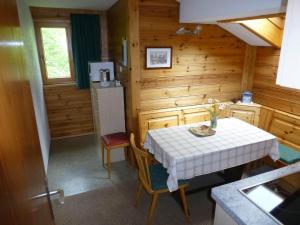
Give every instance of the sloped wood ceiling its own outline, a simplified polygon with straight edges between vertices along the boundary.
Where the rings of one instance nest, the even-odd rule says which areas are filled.
[[[241,21],[241,23],[240,24],[249,30],[268,43],[273,46],[279,48],[281,47],[282,39],[283,38],[284,20],[280,17],[274,17],[272,18],[265,18],[250,20]]]

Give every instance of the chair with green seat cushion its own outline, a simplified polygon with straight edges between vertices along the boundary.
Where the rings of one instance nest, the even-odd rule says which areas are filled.
[[[150,153],[147,152],[136,147],[134,136],[135,135],[131,134],[130,139],[130,144],[135,156],[138,167],[138,171],[139,181],[138,190],[136,196],[136,206],[137,206],[141,195],[142,189],[152,196],[152,199],[147,218],[147,225],[152,225],[153,214],[158,198],[160,194],[169,192],[167,185],[167,181],[168,175],[167,171],[161,164],[157,164],[151,165],[149,163],[153,158]],[[185,216],[187,221],[189,222],[189,212],[185,192],[185,188],[187,187],[187,183],[179,180],[178,186],[183,206]]]
[[[300,161],[300,152],[295,150],[292,148],[282,144],[279,144],[280,160],[281,161],[287,164],[292,164],[297,162]]]
[[[151,181],[151,185],[153,190],[168,189],[167,184],[167,180],[169,175],[167,172],[166,168],[165,168],[160,164],[154,164],[149,167],[150,177]],[[187,182],[183,180],[179,180],[178,182],[178,186],[187,185]]]

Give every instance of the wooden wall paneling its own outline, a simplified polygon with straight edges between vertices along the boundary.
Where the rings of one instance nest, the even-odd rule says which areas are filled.
[[[172,0],[159,1],[155,0],[119,0],[108,12],[109,46],[110,58],[115,61],[118,77],[125,87],[126,117],[127,130],[132,131],[136,130],[137,113],[150,110],[195,105],[206,103],[208,98],[217,98],[223,101],[239,98],[240,94],[245,53],[245,44],[229,33],[214,25],[205,25],[203,31],[199,37],[187,36],[177,36],[176,31],[181,25],[179,21],[179,6],[177,2]],[[173,46],[173,68],[169,70],[145,70],[145,50],[146,46]],[[120,60],[122,39],[127,37],[129,42],[129,68],[123,67]],[[187,24],[187,28],[193,29],[195,25]]]
[[[181,36],[176,36],[176,30],[182,26],[179,22],[179,6],[177,2],[165,0],[161,1],[145,0],[147,1],[140,1],[140,60],[141,64],[140,103],[140,110],[143,111],[155,109],[169,108],[206,103],[208,98],[216,98],[226,102],[240,97],[241,85],[245,52],[245,44],[224,30],[214,25],[203,25],[203,30],[199,37],[185,35]],[[171,46],[173,49],[173,69],[145,70],[145,48],[148,46]],[[185,24],[185,28],[194,29],[195,24]]]
[[[52,138],[57,138],[90,134],[94,132],[93,117],[92,113],[91,100],[90,90],[80,90],[73,84],[65,85],[48,85],[44,86],[44,90],[46,103],[48,114],[48,119]]]
[[[158,99],[149,100],[142,102],[141,103],[141,107],[142,111],[147,110],[178,107],[189,106],[190,106],[202,104],[206,104],[209,97],[210,98],[214,98],[224,102],[228,100],[229,99],[233,99],[237,96],[239,96],[239,92],[235,93],[231,93],[227,95],[222,93],[212,94],[210,94],[204,97],[199,96],[183,97],[170,98]]]
[[[141,4],[143,4],[143,5],[152,7],[155,6],[157,8],[165,6],[170,7],[168,6],[173,6],[177,7],[178,5],[178,3],[176,1],[172,0],[140,0]]]
[[[128,0],[128,9],[129,17],[128,24],[129,22],[129,27],[128,45],[130,46],[129,51],[130,78],[131,104],[131,112],[132,126],[132,130],[136,134],[138,139],[138,116],[137,112],[140,107],[140,71],[141,67],[140,62],[140,52],[139,25],[140,21],[139,16],[139,0]]]
[[[108,45],[108,35],[107,18],[107,14],[106,12],[102,12],[100,15],[100,19],[101,33],[101,47],[102,45],[101,52],[101,57],[102,61],[107,61],[109,60]]]
[[[179,83],[177,87],[168,86],[164,88],[162,87],[160,88],[158,84],[156,89],[152,88],[146,88],[141,91],[141,101],[145,101],[153,99],[158,99],[178,97],[199,96],[199,98],[202,98],[209,97],[209,93],[217,93],[215,94],[221,93],[225,94],[226,93],[237,92],[241,91],[237,84],[233,81],[232,83],[214,84],[209,84],[197,85],[197,84],[185,86],[179,86],[180,84]]]
[[[143,78],[141,81],[141,92],[143,92],[143,90],[150,89],[155,89],[155,87],[160,88],[170,88],[174,87],[175,88],[181,86],[198,86],[199,89],[203,85],[220,85],[220,86],[229,84],[233,86],[240,91],[241,74],[236,74],[232,73],[234,74],[228,74],[216,75],[218,74],[204,75],[181,76],[169,77],[171,76],[161,77]]]
[[[300,116],[300,91],[298,90],[283,87],[276,84],[277,71],[279,62],[280,50],[278,49],[267,47],[257,47],[257,53],[256,64],[255,68],[253,84],[253,91],[254,101],[258,103],[272,108],[290,113],[296,115]]]
[[[108,28],[109,58],[110,60],[114,61],[116,70],[115,71],[116,79],[120,80],[124,87],[125,107],[126,128],[129,132],[133,130],[132,109],[132,95],[131,88],[130,57],[128,57],[129,61],[127,66],[122,65],[122,41],[129,38],[129,17],[128,0],[120,0],[116,3],[108,10],[107,15]],[[128,50],[129,52],[131,47],[128,43]]]
[[[44,89],[48,115],[49,124],[52,138],[62,138],[72,136],[77,136],[94,133],[94,130],[91,101],[90,90],[79,90],[74,83],[67,83],[69,84],[57,85],[44,85]],[[74,9],[43,8],[36,7],[32,7],[31,10],[32,16],[35,23],[48,22],[65,22],[70,23],[70,16],[72,13],[81,14],[95,14],[100,16],[101,32],[101,41],[102,59],[107,61],[108,57],[107,22],[106,13],[98,10]]]
[[[248,91],[252,91],[253,85],[253,81],[255,68],[256,58],[256,47],[254,46],[247,45],[246,48],[245,55],[243,72],[242,77],[241,92]]]
[[[140,58],[139,19],[139,0],[120,0],[108,10],[107,16],[108,16],[109,45],[109,52],[110,58],[115,62],[117,77],[121,81],[125,91],[126,124],[127,131],[134,132],[138,138],[138,119],[137,112],[140,107],[140,99],[139,101],[140,93]],[[122,40],[127,39],[128,43],[128,66],[123,66],[121,58]]]
[[[298,102],[291,101],[288,97],[284,98],[281,97],[279,92],[276,93],[271,95],[264,93],[263,89],[261,92],[258,91],[262,89],[256,89],[253,91],[255,98],[254,96],[254,101],[267,106],[273,107],[276,109],[280,109],[286,112],[289,112],[296,115],[300,115],[300,106]]]
[[[102,14],[103,12],[98,10],[82,9],[74,9],[60,8],[56,8],[36,7],[30,7],[33,19],[34,20],[36,21],[41,20],[70,20],[70,16],[72,13],[81,14]]]
[[[107,24],[108,32],[109,54],[109,58],[115,62],[116,74],[117,78],[121,80],[125,85],[127,84],[128,72],[127,67],[123,67],[121,61],[122,41],[124,38],[128,38],[128,0],[118,0],[107,12]],[[123,71],[120,71],[120,67],[122,67]],[[130,46],[127,47],[130,48]]]

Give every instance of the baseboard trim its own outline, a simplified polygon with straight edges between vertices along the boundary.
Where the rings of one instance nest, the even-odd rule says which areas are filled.
[[[94,132],[88,132],[90,133],[86,133],[74,135],[65,136],[59,137],[51,137],[51,142],[53,140],[57,140],[69,138],[76,137],[87,136],[88,135],[97,134]]]

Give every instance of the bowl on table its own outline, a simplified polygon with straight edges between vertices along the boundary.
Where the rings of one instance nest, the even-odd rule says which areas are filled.
[[[196,136],[201,137],[205,137],[214,135],[217,132],[208,126],[206,125],[200,125],[202,126],[193,127],[189,128],[189,131]]]

